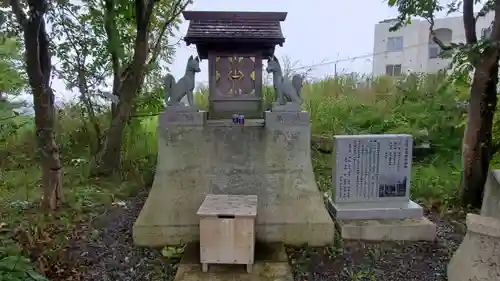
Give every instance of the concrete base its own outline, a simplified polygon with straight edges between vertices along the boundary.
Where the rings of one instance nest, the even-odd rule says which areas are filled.
[[[288,262],[285,250],[282,244],[268,245],[256,245],[256,250],[255,263],[253,267],[252,273],[247,273],[244,265],[209,265],[209,270],[205,273],[202,272],[199,256],[199,244],[191,243],[186,246],[184,255],[179,265],[174,281],[293,281],[292,269]]]
[[[301,112],[301,105],[297,103],[291,102],[287,102],[283,105],[281,105],[276,102],[275,101],[272,105],[272,112]]]
[[[199,113],[195,112],[193,118],[176,119],[168,114],[161,114],[158,129],[158,161],[153,186],[142,210],[133,227],[134,243],[141,246],[154,246],[176,245],[199,240],[199,218],[196,213],[206,194],[258,195],[258,203],[256,229],[256,240],[269,243],[276,242],[298,245],[307,243],[312,246],[322,246],[334,242],[335,227],[324,205],[322,196],[318,189],[312,167],[310,151],[310,124],[307,112],[266,112],[265,122],[246,120],[245,125],[232,124],[231,120],[197,122]]]
[[[466,223],[468,229],[464,239],[456,251],[448,264],[447,271],[447,276],[449,281],[468,281],[472,280],[491,281],[500,281],[500,220],[490,217],[486,217],[473,214],[467,214]]]
[[[166,129],[167,128],[174,128],[180,126],[180,127],[203,126],[205,125],[207,118],[207,111],[199,111],[191,107],[183,106],[175,106],[172,108],[167,106],[167,110],[161,113],[159,119],[159,127]],[[180,110],[183,108],[188,108],[184,110]]]
[[[165,111],[170,113],[171,112],[198,112],[197,108],[193,106],[187,105],[185,105],[181,103],[178,104],[171,105],[167,104],[166,108],[165,106]]]
[[[425,217],[419,219],[389,220],[338,220],[337,223],[340,229],[342,238],[345,239],[375,241],[434,241],[436,236],[436,225]]]
[[[482,203],[481,214],[482,216],[495,218],[500,220],[500,170],[490,170],[488,174],[487,180],[484,189],[483,201]]]
[[[419,219],[423,217],[423,208],[418,204],[410,200],[405,202],[375,202],[353,203],[334,203],[329,198],[327,205],[328,210],[336,219],[341,220],[388,220],[411,219]]]

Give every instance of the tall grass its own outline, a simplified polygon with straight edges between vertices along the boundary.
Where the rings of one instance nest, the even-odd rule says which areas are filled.
[[[417,144],[430,142],[434,153],[413,163],[412,197],[426,206],[447,209],[455,204],[460,173],[460,150],[465,114],[464,102],[467,96],[467,86],[447,82],[443,76],[414,74],[397,80],[390,77],[377,78],[350,76],[331,78],[305,84],[302,93],[305,100],[302,108],[309,112],[314,135],[329,137],[338,134],[387,133],[408,133],[413,135]],[[57,236],[64,232],[59,229],[70,229],[75,222],[99,212],[102,208],[130,195],[144,190],[144,186],[151,183],[155,170],[157,155],[157,117],[145,118],[136,118],[130,121],[124,137],[121,174],[118,180],[107,180],[89,177],[95,149],[91,144],[95,138],[95,134],[82,117],[80,109],[74,106],[61,109],[58,115],[57,137],[64,166],[64,190],[68,206],[57,215],[48,219],[35,210],[41,194],[41,174],[37,161],[36,140],[32,124],[24,125],[15,135],[0,136],[0,228],[0,257],[22,251],[10,236],[4,237],[1,230],[3,221],[9,221],[9,227],[20,227],[35,234],[45,230]],[[319,188],[326,192],[331,186],[330,156],[313,151],[313,161]],[[208,109],[208,89],[200,89],[195,95],[196,106],[201,109]],[[264,107],[268,110],[276,96],[272,87],[263,87]],[[48,260],[57,259],[59,248],[54,246],[43,254]],[[109,122],[106,116],[101,116],[104,128]]]
[[[463,102],[467,94],[467,87],[447,82],[444,76],[415,74],[396,80],[390,77],[380,77],[375,79],[368,77],[345,76],[325,79],[317,82],[305,83],[302,93],[305,100],[302,108],[310,113],[313,134],[329,137],[338,134],[391,133],[408,133],[413,135],[416,143],[430,143],[435,152],[424,164],[416,163],[414,182],[416,186],[414,193],[418,196],[432,197],[431,191],[418,191],[423,188],[431,188],[440,194],[438,180],[423,179],[422,176],[437,177],[439,169],[458,169],[459,165],[460,145],[463,132],[464,109]],[[35,141],[32,126],[26,126],[19,133],[8,138],[5,144],[6,149],[1,151],[0,166],[3,172],[0,183],[9,190],[19,186],[25,189],[33,190],[38,198],[39,170],[34,164],[36,159]],[[123,155],[123,168],[125,177],[140,178],[152,178],[156,161],[156,118],[141,118],[132,120],[125,135]],[[93,139],[92,131],[81,118],[81,112],[76,108],[72,107],[60,111],[58,122],[58,139],[64,163],[72,168],[76,162],[86,178],[92,159],[93,148],[89,146]],[[200,89],[195,95],[196,105],[201,109],[208,109],[208,89]],[[263,91],[265,108],[269,109],[275,95],[272,87],[264,87]],[[13,196],[2,196],[2,201],[11,201]],[[442,183],[447,186],[457,185],[455,176],[452,183]],[[29,173],[31,177],[19,177],[19,173]],[[448,175],[456,173],[451,171]],[[441,168],[435,168],[442,164]]]

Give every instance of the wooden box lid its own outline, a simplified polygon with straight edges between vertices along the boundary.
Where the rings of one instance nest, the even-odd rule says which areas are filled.
[[[197,212],[197,215],[202,216],[218,216],[225,215],[223,216],[246,217],[255,217],[257,214],[257,203],[258,199],[257,195],[242,195],[212,194],[208,194],[205,198],[203,202]]]

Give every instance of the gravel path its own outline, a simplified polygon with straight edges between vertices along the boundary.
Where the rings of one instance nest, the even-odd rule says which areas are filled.
[[[436,216],[430,217],[438,226],[438,240],[434,242],[402,243],[398,242],[382,243],[344,242],[343,247],[313,248],[289,248],[288,252],[295,274],[295,280],[300,281],[310,280],[361,281],[446,281],[446,264],[464,237],[451,223]],[[90,226],[82,227],[77,235],[81,238],[73,242],[71,247],[65,250],[74,272],[71,279],[66,276],[66,280],[101,281],[124,281],[173,280],[177,260],[169,260],[162,256],[160,250],[134,247],[132,241],[132,227],[147,195],[143,194],[121,206],[115,206]]]

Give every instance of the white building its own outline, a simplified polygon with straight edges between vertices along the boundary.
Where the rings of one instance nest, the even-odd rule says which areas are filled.
[[[397,76],[403,73],[414,72],[423,72],[432,73],[447,67],[450,63],[450,59],[443,59],[439,58],[440,49],[430,37],[429,24],[426,20],[412,20],[412,23],[394,32],[389,31],[390,27],[397,21],[393,19],[382,21],[375,25],[373,57],[373,66],[372,71],[374,76],[385,75]],[[465,42],[465,35],[462,16],[450,17],[435,20],[434,30],[438,38],[445,43],[454,43]],[[477,21],[476,30],[478,38],[489,32],[491,23],[494,17],[494,13],[490,13],[486,16],[481,18]]]

